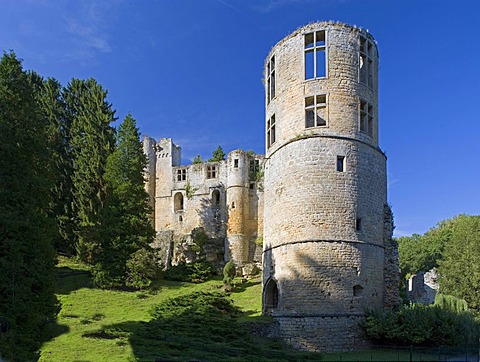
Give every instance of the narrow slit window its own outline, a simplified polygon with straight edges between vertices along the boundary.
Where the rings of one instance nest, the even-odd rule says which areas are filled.
[[[312,96],[305,98],[305,128],[319,127],[323,127],[327,126],[327,94],[322,94],[320,95]]]
[[[215,206],[219,206],[220,204],[220,191],[218,190],[214,190],[212,193],[212,205]]]
[[[238,168],[239,164],[239,160],[238,159],[234,159],[234,168]]]
[[[275,120],[275,114],[274,116],[273,114],[267,122],[267,147],[269,148],[275,143],[276,139]]]
[[[326,40],[326,33],[323,29],[322,31],[312,32],[314,33],[305,34],[304,39],[304,49],[305,71],[305,79],[312,79],[326,77],[327,73]]]
[[[345,156],[337,156],[337,171],[340,172],[344,172],[345,170]]]
[[[362,231],[362,219],[360,218],[356,218],[355,227],[356,231],[358,232]]]

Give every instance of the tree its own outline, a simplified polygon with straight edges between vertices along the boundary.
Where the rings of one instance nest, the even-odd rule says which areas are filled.
[[[47,130],[47,139],[51,157],[51,173],[53,180],[51,212],[56,220],[57,230],[54,240],[55,250],[70,254],[74,253],[74,221],[72,205],[73,199],[72,189],[73,187],[72,182],[73,164],[69,139],[70,133],[71,120],[66,117],[66,106],[63,97],[61,84],[56,80],[52,78],[45,80],[33,71],[28,73],[35,90],[35,94],[39,109],[46,120],[48,125]]]
[[[203,163],[203,161],[201,155],[198,155],[194,157],[192,163],[193,164],[199,164]]]
[[[451,237],[445,248],[439,269],[440,279],[439,283],[441,293],[452,295],[458,298],[465,300],[470,308],[478,312],[480,311],[480,216],[475,216],[459,215],[452,220],[452,230]]]
[[[104,176],[107,159],[114,149],[114,129],[110,126],[115,119],[115,112],[110,104],[106,101],[107,91],[93,79],[83,80],[73,79],[67,86],[64,92],[66,107],[66,117],[71,121],[70,136],[70,143],[74,168],[72,173],[73,195],[73,205],[75,218],[76,248],[77,254],[82,261],[92,264],[99,244],[98,230],[99,224],[99,214],[104,205],[106,194],[106,188]]]
[[[416,273],[422,271],[427,271],[438,266],[442,256],[445,245],[448,243],[451,236],[452,228],[454,221],[450,220],[446,220],[439,223],[433,228],[423,235],[415,234],[409,237],[401,237],[397,239],[399,246],[399,261],[402,277],[412,273]]]
[[[108,158],[105,176],[107,195],[105,206],[101,212],[100,239],[100,246],[97,263],[94,268],[94,279],[101,287],[142,286],[148,283],[148,277],[151,273],[140,272],[138,260],[151,261],[149,244],[153,241],[154,231],[149,216],[151,211],[148,202],[149,198],[144,188],[144,176],[143,172],[147,162],[140,139],[140,135],[134,119],[128,115],[118,129],[115,151]]]
[[[209,159],[208,162],[217,162],[225,160],[226,155],[221,146],[218,146],[211,156],[213,157]]]
[[[2,320],[2,333],[0,333],[0,350],[5,360],[33,360],[38,349],[47,335],[48,322],[55,318],[59,310],[59,305],[54,293],[54,253],[51,241],[55,226],[49,212],[51,201],[52,178],[49,174],[51,157],[47,141],[48,131],[48,123],[42,115],[34,96],[34,88],[28,77],[22,68],[21,62],[13,52],[3,55],[0,61],[0,302],[0,316]]]

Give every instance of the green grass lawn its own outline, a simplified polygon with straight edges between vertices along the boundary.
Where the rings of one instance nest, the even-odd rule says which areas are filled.
[[[307,360],[324,361],[409,361],[410,353],[404,350],[376,350],[348,353],[326,354],[322,355],[295,351],[280,342],[251,336],[248,331],[248,323],[269,323],[270,318],[261,316],[261,278],[257,277],[242,283],[238,281],[229,298],[233,300],[233,315],[216,310],[212,315],[211,309],[202,314],[201,308],[189,313],[178,312],[176,316],[160,315],[153,319],[150,312],[157,306],[175,298],[176,303],[182,303],[182,296],[190,298],[196,292],[216,293],[223,291],[223,284],[220,278],[199,284],[176,282],[163,280],[151,290],[131,292],[98,289],[93,286],[87,267],[65,258],[60,258],[57,268],[58,273],[57,294],[62,306],[54,330],[55,337],[42,346],[40,361],[153,361],[157,360],[172,361],[199,360],[205,361],[232,360],[240,361],[245,360],[303,361]],[[413,361],[437,360],[434,355],[413,353]]]
[[[150,311],[158,304],[172,298],[192,293],[197,291],[210,292],[222,291],[223,283],[219,278],[200,284],[186,283],[163,280],[151,291],[139,291],[135,292],[104,290],[96,288],[92,285],[87,267],[65,258],[60,258],[57,268],[58,274],[57,295],[62,304],[55,328],[55,337],[44,344],[41,350],[40,361],[122,361],[143,360],[142,353],[138,346],[132,344],[132,340],[138,341],[138,337],[133,338],[151,319]],[[236,306],[243,312],[237,320],[244,321],[266,320],[261,315],[261,278],[257,277],[242,284],[239,281],[230,296]]]

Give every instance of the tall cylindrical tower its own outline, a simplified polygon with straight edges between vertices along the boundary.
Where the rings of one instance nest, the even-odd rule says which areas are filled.
[[[280,336],[298,348],[321,351],[350,350],[360,347],[365,340],[359,325],[366,308],[382,307],[384,295],[384,208],[386,204],[386,157],[378,146],[378,71],[378,54],[374,38],[365,30],[334,22],[318,22],[300,28],[276,44],[268,55],[265,66],[266,108],[266,140],[263,275],[263,313],[274,315],[279,324]]]
[[[246,227],[247,217],[249,213],[248,190],[248,158],[244,151],[240,150],[230,152],[227,161],[228,173],[226,193],[228,213],[228,224],[226,240],[226,260],[233,259],[238,266],[248,262],[249,252],[249,242]]]

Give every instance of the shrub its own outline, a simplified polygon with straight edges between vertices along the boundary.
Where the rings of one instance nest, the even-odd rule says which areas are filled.
[[[215,269],[212,264],[205,260],[201,260],[191,263],[181,263],[176,266],[174,266],[167,270],[164,275],[164,278],[168,280],[189,282],[198,283],[204,282],[210,279],[215,273]]]
[[[223,281],[226,285],[230,286],[236,274],[236,268],[234,263],[232,259],[226,263],[223,269]]]
[[[142,248],[133,254],[127,262],[127,276],[126,285],[137,289],[141,289],[150,286],[153,280],[159,278],[160,274],[160,269],[158,265],[156,256],[153,250]]]
[[[467,302],[465,300],[454,297],[454,296],[439,293],[435,296],[435,300],[434,305],[438,306],[443,309],[447,309],[451,311],[459,313],[464,312],[468,310]]]
[[[427,346],[444,345],[454,345],[474,343],[478,341],[479,331],[479,326],[471,314],[463,312],[459,313],[447,309],[443,309],[438,306],[414,305],[400,307],[397,311],[374,311],[367,313],[367,317],[364,323],[364,327],[368,336],[378,342],[399,344],[404,345],[423,345]]]

